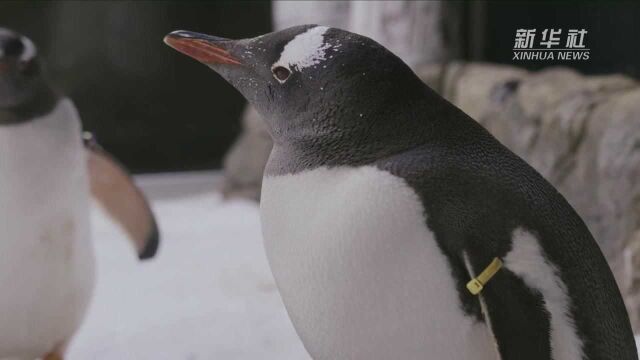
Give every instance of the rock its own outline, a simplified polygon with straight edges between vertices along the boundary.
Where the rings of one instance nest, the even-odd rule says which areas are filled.
[[[220,190],[225,197],[239,197],[251,199],[259,201],[262,177],[262,174],[272,147],[272,141],[265,125],[260,116],[253,107],[247,106],[243,114],[242,119],[243,128],[242,132],[225,157],[223,165],[224,169]]]
[[[586,137],[585,148],[592,150],[580,160],[582,167],[595,167],[585,174],[594,176],[585,179],[583,191],[591,196],[590,188],[597,195],[591,206],[585,206],[589,213],[589,223],[613,269],[624,296],[635,330],[640,331],[640,268],[638,261],[640,242],[640,88],[617,92],[615,96],[604,102],[595,109],[590,122],[592,126]],[[632,255],[632,263],[624,259]]]

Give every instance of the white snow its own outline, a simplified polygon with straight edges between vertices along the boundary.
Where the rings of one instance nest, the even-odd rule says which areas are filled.
[[[245,201],[224,201],[212,190],[218,177],[212,173],[199,174],[143,176],[138,181],[151,199],[163,236],[159,255],[151,262],[139,262],[122,232],[95,206],[93,213],[93,234],[98,264],[98,282],[93,302],[86,320],[69,349],[68,360],[103,359],[134,360],[267,359],[309,359],[293,329],[276,288],[264,254],[260,230],[257,204]]]
[[[329,28],[325,26],[316,26],[296,36],[288,43],[285,46],[278,61],[272,65],[272,69],[278,66],[282,66],[291,70],[291,67],[295,67],[299,72],[303,69],[317,64],[325,59],[325,52],[331,45],[324,42],[324,34]]]

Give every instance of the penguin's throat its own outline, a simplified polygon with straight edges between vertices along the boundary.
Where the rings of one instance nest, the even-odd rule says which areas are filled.
[[[8,102],[5,107],[5,104],[0,103],[0,125],[15,124],[25,122],[36,117],[46,114],[53,110],[60,99],[60,95],[50,87],[44,83],[39,84],[28,94],[16,98],[16,101]]]
[[[307,139],[303,141],[275,141],[272,149],[268,163],[265,170],[266,175],[277,175],[292,174],[321,167],[354,166],[368,165],[402,152],[422,145],[416,141],[387,139],[386,141],[370,141],[337,136],[330,138],[323,138]]]

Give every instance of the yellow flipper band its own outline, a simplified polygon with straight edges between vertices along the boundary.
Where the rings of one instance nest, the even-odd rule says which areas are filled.
[[[494,275],[499,271],[503,264],[501,260],[496,257],[478,276],[472,279],[468,282],[466,286],[471,294],[476,295],[480,293],[483,288]]]

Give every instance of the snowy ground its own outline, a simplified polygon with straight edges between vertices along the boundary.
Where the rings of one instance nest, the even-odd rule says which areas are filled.
[[[196,174],[143,176],[137,180],[150,197],[163,235],[159,256],[149,262],[138,262],[124,235],[99,210],[93,211],[93,232],[98,264],[98,281],[94,299],[85,323],[77,335],[68,353],[69,360],[118,360],[283,359],[309,359],[297,337],[283,307],[265,258],[261,240],[257,205],[242,201],[224,202],[212,189],[217,179],[215,173]]]
[[[139,263],[123,233],[98,210],[93,211],[93,231],[98,263],[98,281],[95,296],[86,321],[73,342],[68,355],[68,360],[173,360],[254,359],[303,360],[309,358],[296,335],[284,309],[265,259],[261,240],[257,205],[251,202],[237,201],[225,202],[212,190],[218,177],[212,173],[144,176],[137,179],[150,198],[160,225],[163,237],[159,255],[150,262]]]

